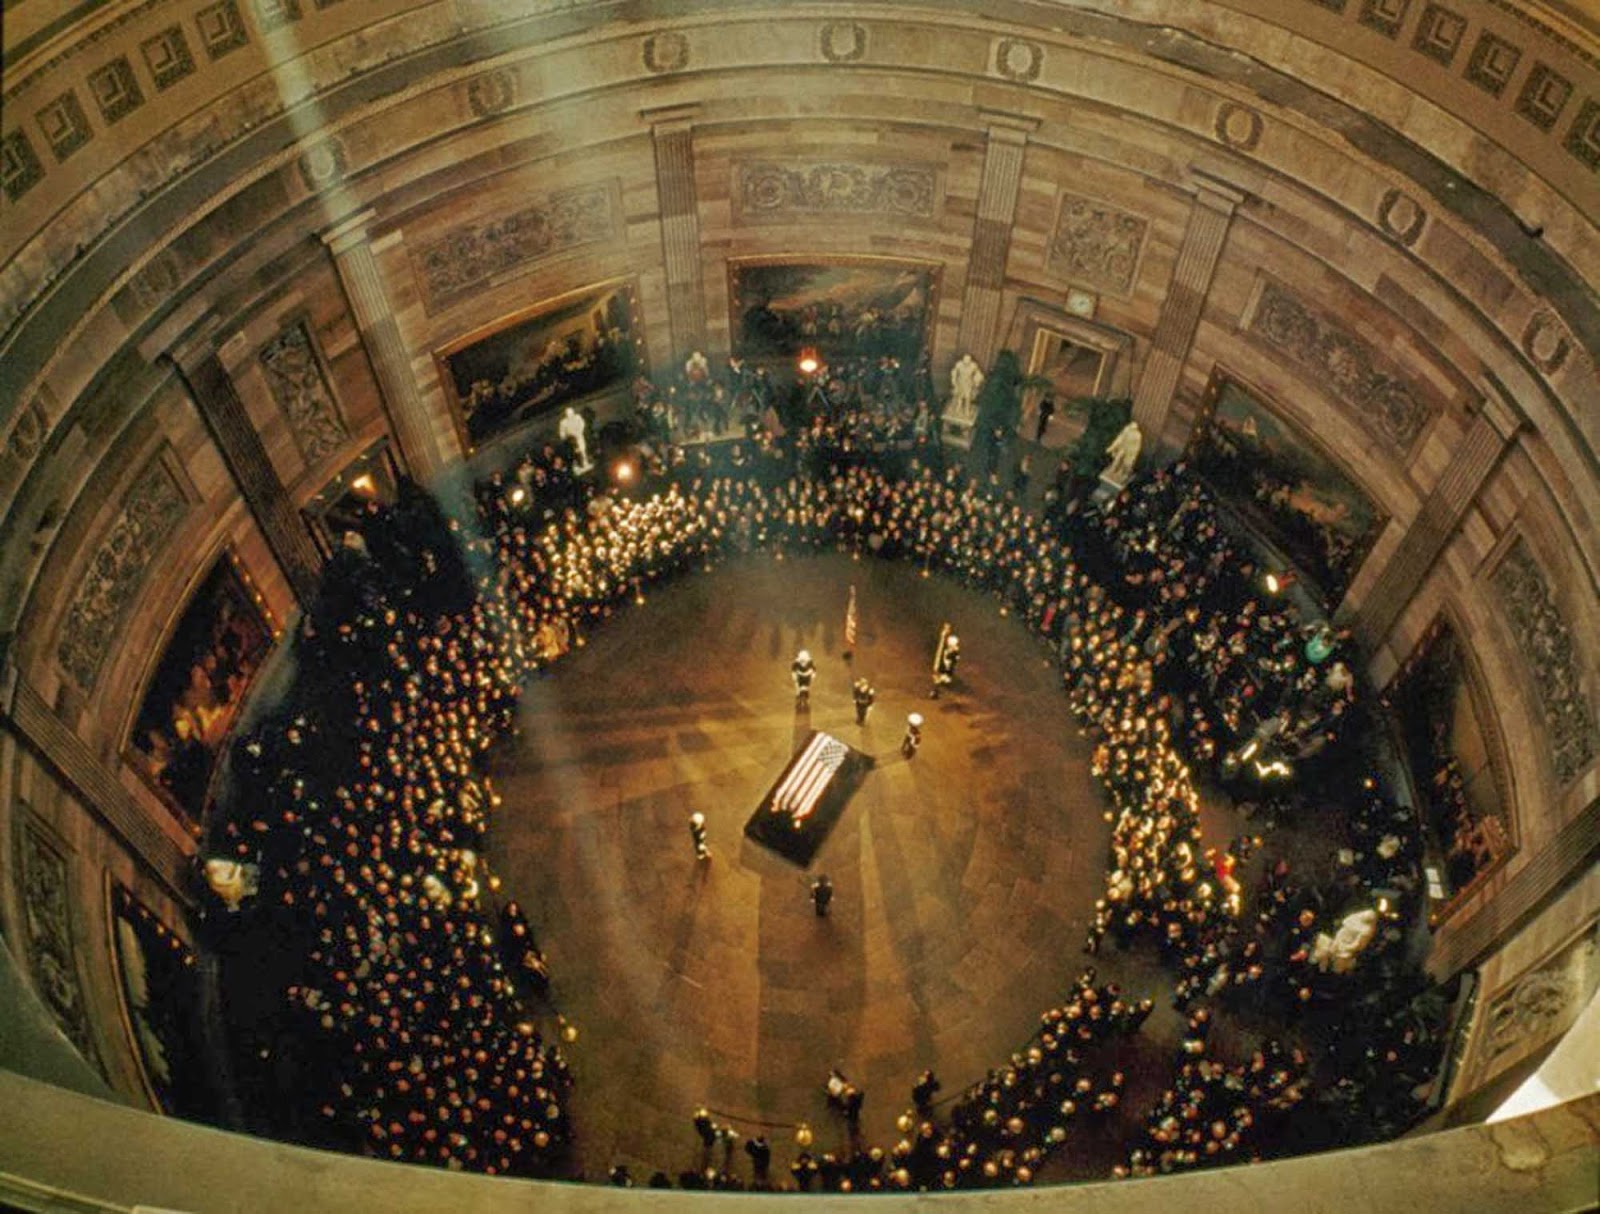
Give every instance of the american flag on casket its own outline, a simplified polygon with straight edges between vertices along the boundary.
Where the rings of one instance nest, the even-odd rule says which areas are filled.
[[[846,744],[822,731],[813,736],[773,795],[770,813],[787,813],[798,828],[814,810],[826,789],[851,752]]]

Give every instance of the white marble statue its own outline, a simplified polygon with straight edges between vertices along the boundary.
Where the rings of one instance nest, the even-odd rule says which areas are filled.
[[[1105,449],[1110,461],[1102,473],[1102,478],[1120,484],[1125,483],[1132,471],[1142,447],[1142,433],[1136,421],[1129,421]]]
[[[231,911],[237,911],[244,899],[256,894],[258,886],[258,871],[255,865],[219,857],[210,857],[204,863],[205,878],[209,886]]]
[[[950,378],[951,392],[948,415],[957,419],[971,419],[976,417],[976,398],[986,376],[970,353],[962,356],[952,369]]]
[[[594,466],[590,463],[586,439],[586,422],[580,413],[570,405],[566,408],[557,430],[561,438],[572,442],[576,453],[575,471],[581,474],[590,470]]]
[[[1321,932],[1315,937],[1310,960],[1321,969],[1343,975],[1353,969],[1358,958],[1375,937],[1378,923],[1378,912],[1371,908],[1346,915],[1333,937]]]

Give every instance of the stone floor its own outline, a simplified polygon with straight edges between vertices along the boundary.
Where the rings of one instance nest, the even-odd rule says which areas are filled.
[[[593,1179],[623,1161],[638,1174],[693,1166],[699,1153],[688,1119],[699,1104],[747,1135],[762,1129],[775,1144],[774,1174],[790,1162],[793,1124],[810,1122],[824,1148],[845,1137],[821,1090],[833,1064],[865,1090],[864,1138],[888,1145],[917,1072],[933,1066],[949,1098],[1019,1047],[1086,962],[1080,944],[1101,883],[1109,833],[1082,739],[1042,646],[990,599],[903,566],[833,555],[780,561],[756,556],[672,583],[603,627],[526,692],[520,735],[497,751],[493,771],[503,798],[488,851],[511,894],[524,902],[554,969],[553,1004],[581,1033],[572,1049],[580,1166]],[[742,837],[744,821],[810,728],[826,729],[878,759],[807,872]],[[1177,1028],[1168,978],[1138,953],[1098,958],[1101,975],[1157,1000],[1158,1012],[1130,1050],[1129,1116],[1162,1084]],[[929,664],[942,621],[960,633],[964,657],[955,694],[930,702]],[[1079,1144],[1051,1169],[1060,1177],[1104,1176],[1116,1154],[1111,1136]],[[820,667],[809,713],[796,712],[787,665],[803,645]],[[872,679],[880,696],[865,727],[855,725],[848,686],[858,672]],[[853,662],[840,654],[849,585],[858,587],[861,631]],[[923,750],[909,762],[897,750],[909,711],[927,717]],[[815,917],[807,888],[820,871],[837,887],[830,917]],[[712,860],[695,861],[687,821],[698,810],[708,818]]]

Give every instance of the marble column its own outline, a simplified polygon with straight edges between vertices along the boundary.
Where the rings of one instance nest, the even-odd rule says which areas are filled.
[[[642,111],[642,115],[650,124],[653,137],[667,299],[673,345],[674,367],[693,350],[703,350],[706,342],[706,320],[692,133],[692,123],[699,106],[691,104]]]
[[[371,246],[368,227],[375,213],[369,209],[347,217],[320,236],[333,258],[336,270],[376,379],[401,460],[412,477],[423,484],[431,483],[443,467],[443,456],[434,435],[432,417],[418,383]]]
[[[1028,137],[1038,126],[1038,119],[995,111],[983,111],[988,130],[957,341],[956,355],[971,353],[986,371],[992,362],[997,335],[1001,301]]]
[[[1341,604],[1338,620],[1351,627],[1368,653],[1376,653],[1456,530],[1488,476],[1514,440],[1521,419],[1497,384],[1490,384],[1478,414],[1388,560],[1357,602]]]
[[[105,827],[143,868],[162,883],[181,905],[194,904],[187,875],[194,848],[159,827],[112,772],[55,712],[42,695],[28,683],[8,661],[0,675],[0,720]]]
[[[309,606],[317,587],[321,560],[304,521],[294,506],[273,465],[228,372],[213,347],[210,334],[199,335],[169,353],[230,472],[300,604]]]
[[[1245,194],[1221,180],[1194,173],[1195,197],[1180,250],[1151,341],[1151,347],[1134,398],[1132,415],[1143,433],[1146,451],[1158,451],[1174,394],[1189,354],[1233,213]]]

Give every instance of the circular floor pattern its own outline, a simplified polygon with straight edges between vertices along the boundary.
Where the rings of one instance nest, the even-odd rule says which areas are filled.
[[[519,733],[496,752],[492,771],[503,798],[488,848],[511,893],[525,904],[555,971],[554,1002],[582,1034],[572,1051],[579,1164],[594,1179],[616,1161],[671,1168],[693,1164],[689,1113],[702,1102],[747,1135],[763,1125],[776,1145],[801,1120],[836,1142],[821,1086],[835,1064],[865,1090],[864,1138],[886,1144],[917,1072],[931,1065],[951,1095],[1022,1045],[1086,960],[1079,949],[1102,879],[1109,834],[1100,790],[1088,771],[1090,747],[1071,717],[1046,649],[991,599],[902,565],[830,555],[784,560],[754,556],[665,585],[597,631],[525,692]],[[878,760],[806,872],[744,838],[743,824],[810,728],[829,731]],[[955,695],[929,701],[931,653],[944,620],[961,635],[964,658]],[[803,645],[820,667],[809,714],[796,712],[787,665]],[[872,679],[880,697],[864,728],[855,725],[849,690],[857,673]],[[841,656],[845,601],[856,585],[862,626],[853,662]],[[923,751],[909,762],[897,752],[907,712],[927,717]],[[837,890],[830,917],[816,918],[807,891],[815,873],[827,872]],[[695,861],[687,821],[696,810],[707,816],[713,859]]]

